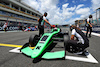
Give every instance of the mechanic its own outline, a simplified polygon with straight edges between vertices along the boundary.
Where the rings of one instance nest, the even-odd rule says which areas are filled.
[[[66,49],[66,50],[70,51],[70,46],[74,46],[73,47],[76,51],[77,52],[81,52],[81,54],[84,50],[85,52],[85,48],[89,47],[89,41],[82,31],[81,30],[81,29],[73,25],[70,27],[72,27],[71,38],[71,39],[67,41],[67,45],[65,45]],[[81,50],[76,47],[82,48],[82,50]],[[76,36],[76,41],[75,39]]]
[[[90,30],[89,38],[90,37],[91,37],[92,28],[93,22],[92,24],[93,18],[92,20],[92,15],[89,15],[89,18],[87,20],[87,25],[86,28],[87,26],[86,38],[89,31]]]
[[[44,22],[48,23],[51,27],[52,26],[47,20],[46,18],[47,14],[47,12],[45,12],[43,16],[40,17],[40,19],[38,19],[39,25],[38,23],[39,32],[39,36],[43,35],[44,33]]]

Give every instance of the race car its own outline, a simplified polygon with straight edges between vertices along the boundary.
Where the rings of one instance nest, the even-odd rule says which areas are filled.
[[[60,28],[55,28],[53,29],[49,32],[43,34],[42,37],[40,37],[37,35],[33,36],[35,35],[31,35],[29,39],[29,42],[22,46],[24,47],[21,48],[21,52],[26,55],[31,57],[32,58],[36,58],[40,57],[46,59],[51,59],[60,58],[64,58],[65,56],[65,52],[66,54],[65,49],[63,51],[49,52],[51,48],[53,45],[54,40],[56,43],[58,41],[67,43],[64,41],[67,41],[69,39],[69,35],[68,32],[64,33],[62,33]],[[32,47],[36,47],[33,49],[31,49],[30,46]]]
[[[69,36],[69,32],[68,31],[65,33],[61,32],[61,29],[59,28],[55,28],[53,29],[49,32],[43,34],[42,37],[40,37],[37,35],[33,36],[35,35],[31,35],[29,38],[29,42],[23,45],[23,48],[22,46],[21,51],[23,54],[32,58],[39,58],[50,59],[63,58],[64,60],[66,53],[66,51],[71,52],[72,53],[77,52],[76,48],[75,50],[73,46],[68,46],[67,47],[69,47],[69,49],[66,49],[66,47],[67,43],[67,39],[68,41],[70,37]],[[49,52],[53,49],[51,48],[55,48],[51,46],[53,46],[53,42],[56,42],[54,41],[58,42],[61,41],[59,42],[64,42],[64,50],[63,51]],[[83,51],[85,49],[78,47],[77,46],[78,51],[79,51]],[[34,49],[29,48],[31,47],[34,47]]]

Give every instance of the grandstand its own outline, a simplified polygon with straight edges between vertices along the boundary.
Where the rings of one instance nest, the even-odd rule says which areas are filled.
[[[24,25],[28,26],[33,25],[38,23],[37,20],[41,15],[42,17],[42,14],[38,11],[33,8],[22,2],[22,0],[0,0],[0,31],[1,29],[1,28],[6,21],[8,23],[8,27],[13,26],[14,27],[18,27],[20,25],[24,26]]]

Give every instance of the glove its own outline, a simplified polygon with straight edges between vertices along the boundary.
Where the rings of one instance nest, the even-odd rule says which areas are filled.
[[[82,44],[82,41],[78,41],[77,44]]]

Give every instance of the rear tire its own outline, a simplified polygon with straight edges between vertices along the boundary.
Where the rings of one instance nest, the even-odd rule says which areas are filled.
[[[66,51],[67,49],[67,42],[70,38],[69,35],[64,35],[64,45]]]
[[[40,38],[39,35],[31,35],[29,38],[29,43],[31,46],[32,47],[36,46]]]

